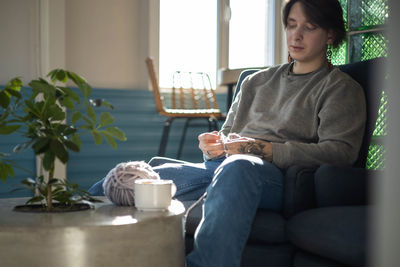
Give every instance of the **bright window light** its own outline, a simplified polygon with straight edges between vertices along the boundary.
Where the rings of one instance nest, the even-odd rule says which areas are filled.
[[[273,64],[273,20],[274,22],[273,12],[274,8],[272,0],[253,0],[249,1],[237,0],[230,0],[231,14],[231,18],[229,26],[229,68],[233,69],[237,68],[256,67],[261,67],[271,65]]]
[[[216,79],[217,57],[217,0],[160,0],[160,43],[159,82],[161,87],[172,87],[172,78],[175,71],[204,72],[209,74],[211,79],[213,88],[215,88]]]

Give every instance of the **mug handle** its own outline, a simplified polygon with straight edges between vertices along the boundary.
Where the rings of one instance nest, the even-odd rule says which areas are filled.
[[[175,193],[176,195],[177,190],[177,186],[172,182],[171,187],[171,197],[174,197]]]

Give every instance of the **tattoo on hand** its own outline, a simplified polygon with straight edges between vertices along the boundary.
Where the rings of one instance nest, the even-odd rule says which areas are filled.
[[[266,147],[264,146],[266,145],[255,142],[249,142],[245,144],[243,144],[239,147],[238,151],[243,154],[251,154],[262,157],[263,159],[265,156],[263,150]]]

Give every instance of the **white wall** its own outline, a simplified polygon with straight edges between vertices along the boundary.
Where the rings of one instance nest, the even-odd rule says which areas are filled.
[[[4,85],[12,78],[22,75],[25,86],[31,79],[46,75],[53,68],[64,68],[75,72],[86,78],[93,87],[102,88],[131,89],[146,89],[148,84],[145,66],[145,58],[148,53],[148,40],[149,2],[145,0],[24,0],[0,0],[0,85]],[[65,177],[65,167],[57,163],[56,171],[57,177]]]
[[[34,23],[37,21],[37,8],[38,0],[1,0],[0,5],[0,84],[4,84],[13,77],[19,76],[23,76],[25,80],[29,80],[37,75],[36,71],[37,69],[37,55],[36,51],[38,47],[38,41],[37,37],[38,31],[37,24]]]
[[[48,69],[46,70],[46,74],[50,70],[56,68],[66,68],[66,23],[65,4],[65,0],[47,0],[49,5],[48,10],[48,27],[47,31],[48,43],[49,43],[48,48]],[[47,39],[45,35],[43,39]]]
[[[0,0],[0,84],[5,84],[10,78],[23,75],[25,82],[56,67],[61,67],[78,73],[84,76],[93,87],[131,89],[142,89],[147,88],[147,79],[144,60],[148,53],[148,1],[140,0],[25,0]]]
[[[141,27],[146,25],[142,20],[147,13],[142,11],[142,7],[145,8],[147,1],[117,0],[110,1],[108,0],[67,0],[66,5],[66,64],[67,68],[83,75],[95,87],[120,88],[144,88],[147,84],[145,72],[146,43],[148,39],[147,33],[142,31]]]

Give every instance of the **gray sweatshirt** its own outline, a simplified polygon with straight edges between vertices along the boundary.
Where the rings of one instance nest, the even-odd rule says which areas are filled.
[[[273,163],[282,169],[295,164],[310,166],[324,164],[341,165],[348,165],[356,162],[363,136],[366,118],[366,109],[365,98],[362,87],[350,77],[335,67],[329,70],[325,65],[313,72],[305,74],[292,74],[290,63],[269,68],[248,76],[243,82],[240,91],[232,104],[226,120],[221,130],[225,135],[229,133],[237,133],[244,136],[271,142],[273,150]]]

